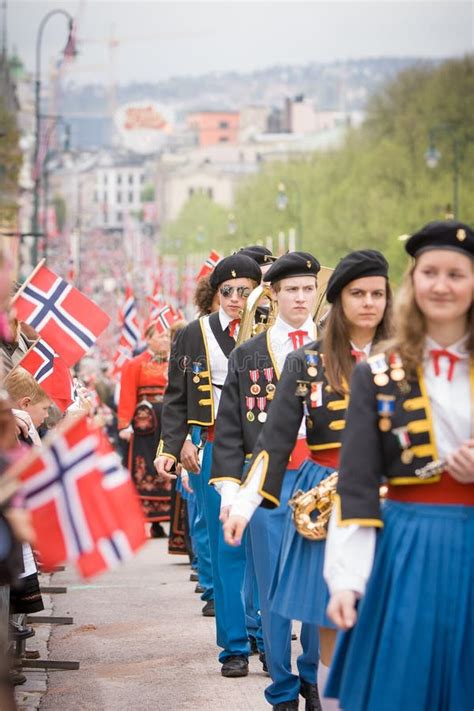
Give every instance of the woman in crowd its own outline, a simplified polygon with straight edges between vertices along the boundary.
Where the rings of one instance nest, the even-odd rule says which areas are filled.
[[[338,490],[327,543],[325,574],[331,593],[328,615],[342,630],[349,630],[339,640],[326,693],[339,699],[344,711],[471,711],[474,707],[474,454],[473,424],[474,390],[474,233],[468,226],[454,221],[429,223],[406,242],[406,250],[415,259],[404,279],[397,306],[395,338],[383,346],[383,351],[355,369],[339,473]],[[386,503],[380,507],[379,487],[385,476],[388,490]]]

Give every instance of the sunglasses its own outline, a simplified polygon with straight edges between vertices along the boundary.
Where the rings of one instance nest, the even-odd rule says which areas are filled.
[[[237,291],[237,295],[241,298],[247,298],[251,292],[250,288],[243,286],[235,287],[226,285],[219,288],[219,292],[223,297],[228,298],[232,296],[235,290]]]

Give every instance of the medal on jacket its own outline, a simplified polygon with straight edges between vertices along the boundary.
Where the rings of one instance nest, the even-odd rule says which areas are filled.
[[[405,372],[402,361],[398,353],[393,353],[389,356],[390,374],[390,378],[396,382],[402,381],[405,377]]]
[[[318,366],[319,355],[317,351],[312,351],[304,350],[306,364],[307,372],[310,377],[316,377],[318,373],[317,364]]]
[[[260,411],[257,417],[257,418],[260,423],[264,423],[266,421],[267,417],[267,413],[265,411],[267,397],[257,397],[257,407]]]
[[[194,373],[193,382],[195,383],[199,383],[200,381],[200,375],[199,375],[203,369],[203,365],[199,362],[193,362],[192,365],[192,372]]]
[[[310,398],[311,408],[316,408],[322,406],[323,403],[322,398],[323,381],[311,382],[311,389]]]
[[[400,455],[402,463],[407,464],[411,464],[414,458],[414,454],[410,447],[411,447],[411,443],[407,427],[403,426],[392,430],[394,435],[397,437],[399,443],[402,450],[401,455]]]
[[[255,406],[255,397],[247,396],[246,397],[246,404],[247,410],[246,417],[249,422],[253,422],[255,420],[255,416],[253,412],[253,410]]]
[[[389,381],[389,377],[387,374],[388,367],[384,353],[373,356],[371,356],[366,360],[369,365],[373,376],[374,383],[378,386],[383,387],[387,385]]]
[[[309,391],[309,382],[307,381],[297,380],[297,386],[295,392],[295,396],[300,397],[306,397]]]
[[[258,395],[260,393],[261,389],[257,382],[260,376],[260,374],[259,370],[250,370],[249,373],[250,378],[253,384],[250,388],[250,392],[254,395]]]
[[[274,368],[272,367],[268,367],[263,369],[264,377],[267,383],[265,388],[267,395],[267,400],[273,400],[275,394],[276,386],[273,382]]]
[[[380,418],[378,423],[379,429],[383,432],[387,432],[391,430],[392,426],[391,417],[393,416],[395,409],[395,396],[387,395],[377,394],[377,410]]]

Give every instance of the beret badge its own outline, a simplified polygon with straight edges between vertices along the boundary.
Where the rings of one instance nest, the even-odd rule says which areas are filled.
[[[459,228],[456,233],[456,237],[458,241],[463,242],[466,238],[467,237],[465,229],[461,228]]]

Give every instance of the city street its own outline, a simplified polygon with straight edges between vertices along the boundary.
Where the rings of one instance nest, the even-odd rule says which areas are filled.
[[[80,661],[80,671],[50,671],[47,690],[40,707],[42,711],[183,711],[188,710],[201,711],[257,711],[269,708],[264,699],[263,690],[269,681],[256,656],[251,657],[249,677],[227,680],[221,677],[214,640],[214,618],[204,618],[201,614],[202,602],[194,590],[195,583],[189,581],[190,568],[185,557],[167,555],[167,540],[150,540],[134,559],[117,570],[88,582],[79,579],[71,568],[52,576],[51,584],[68,586],[67,594],[53,595],[54,615],[74,617],[74,626],[53,626],[49,646],[49,658]]]

